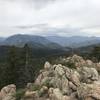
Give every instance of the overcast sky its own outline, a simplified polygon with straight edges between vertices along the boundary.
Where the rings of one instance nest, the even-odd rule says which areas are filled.
[[[57,35],[70,36],[74,35],[93,36],[100,36],[100,0],[0,0],[0,36],[7,36],[15,34],[22,33],[40,35]]]

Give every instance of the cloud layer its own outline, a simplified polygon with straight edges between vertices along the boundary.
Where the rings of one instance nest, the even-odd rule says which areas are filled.
[[[26,33],[39,34],[41,33],[42,35],[53,34],[64,35],[68,36],[73,35],[81,35],[96,36],[100,36],[100,0],[0,0],[0,36],[6,36],[18,33]]]

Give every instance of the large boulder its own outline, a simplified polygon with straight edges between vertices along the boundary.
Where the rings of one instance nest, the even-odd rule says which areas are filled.
[[[42,85],[47,78],[48,80],[49,71],[45,70],[43,70],[37,78],[35,82],[35,84],[40,85]]]
[[[96,62],[95,67],[98,72],[100,72],[100,62],[98,63],[97,64]]]
[[[24,97],[23,96],[22,100],[39,100],[39,97],[37,91],[26,91]]]
[[[63,96],[63,95],[59,89],[60,88],[54,88],[56,89],[50,88],[49,90],[49,94],[50,100],[71,100],[69,96]]]
[[[44,69],[40,71],[40,73],[36,80],[35,79],[35,84],[39,85],[43,85],[46,81],[50,80],[50,78],[54,76],[54,73],[53,66],[48,62],[47,61],[44,65]]]
[[[79,86],[80,84],[80,76],[78,72],[76,71],[72,71],[72,73],[70,75],[70,79],[74,85]]]
[[[1,90],[0,94],[1,96],[1,100],[15,100],[15,96],[14,96],[16,92],[16,86],[13,84],[6,86],[2,89]]]
[[[70,94],[70,89],[68,85],[68,79],[64,76],[60,77],[55,77],[54,80],[53,87],[58,88],[62,91],[63,94]]]
[[[49,68],[50,70],[51,65],[47,60],[44,65],[44,69],[48,70]]]
[[[63,76],[65,74],[63,66],[60,64],[56,65],[55,66],[55,71],[56,75]]]
[[[81,57],[77,55],[73,55],[72,57],[68,57],[66,60],[66,62],[72,63],[76,66],[74,67],[81,67],[85,65],[86,65],[86,64],[85,60]]]
[[[80,68],[79,72],[81,77],[81,81],[87,83],[91,83],[95,81],[98,81],[99,77],[99,75],[96,69],[94,68],[83,67],[81,68]]]
[[[91,67],[92,66],[93,68],[94,64],[91,60],[86,60],[86,63],[88,67]]]

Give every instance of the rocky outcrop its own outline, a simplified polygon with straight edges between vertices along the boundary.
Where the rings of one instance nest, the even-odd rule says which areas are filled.
[[[90,60],[84,60],[82,57],[75,55],[74,56],[64,59],[64,61],[69,62],[74,64],[75,69],[70,69],[68,65],[64,66],[60,64],[56,65],[52,65],[50,64],[48,72],[45,67],[40,74],[35,82],[36,84],[39,83],[39,85],[44,84],[45,84],[47,81],[49,90],[48,94],[48,98],[50,98],[50,100],[82,100],[99,100],[99,91],[100,93],[99,86],[100,83],[99,78],[99,74],[97,68],[97,64],[99,67],[99,64],[95,63],[94,63]],[[39,77],[42,76],[41,78]],[[91,92],[91,96],[90,94]]]
[[[98,71],[100,71],[100,63],[94,63],[90,60],[86,59],[88,60],[85,60],[81,57],[77,55],[73,55],[72,57],[64,58],[61,59],[61,62],[66,63],[70,63],[75,64],[73,65],[77,68],[82,67],[89,67],[87,68],[91,67],[94,68]]]
[[[75,55],[74,56],[66,58],[66,60],[64,57],[64,61],[67,62],[73,63],[74,67],[74,69],[70,68],[71,67],[71,63],[69,66],[69,64],[65,66],[61,64],[57,64],[53,65],[48,62],[47,61],[44,65],[44,69],[41,70],[40,73],[34,83],[28,83],[27,86],[25,93],[21,100],[100,100],[100,76],[98,72],[100,65],[99,67],[99,63],[94,63],[90,60],[84,60],[82,57]],[[10,99],[3,99],[9,96],[9,93],[10,94],[15,93],[15,89],[16,90],[14,85],[10,85],[10,89],[8,85],[7,87],[7,91],[10,90],[8,91],[10,92],[5,92],[6,88],[2,89],[0,94],[1,100],[13,100],[16,98]],[[10,95],[10,96],[11,98],[12,96]]]
[[[65,62],[72,63],[77,67],[81,67],[85,65],[86,65],[86,64],[85,60],[81,57],[76,55],[74,55],[71,57],[66,58]]]

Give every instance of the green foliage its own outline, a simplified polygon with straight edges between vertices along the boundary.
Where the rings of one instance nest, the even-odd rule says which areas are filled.
[[[75,64],[71,62],[68,62],[64,64],[66,66],[72,69],[76,69]]]
[[[43,82],[42,86],[47,86],[48,88],[53,87],[52,83],[50,83],[50,79],[46,79],[44,83]]]
[[[17,52],[16,54],[17,50],[16,47],[13,46],[9,51],[7,61],[8,65],[5,70],[6,71],[5,75],[6,73],[6,78],[5,76],[6,80],[5,78],[7,84],[15,83],[17,76],[17,67],[16,69],[17,61],[17,54],[16,56]]]
[[[47,94],[47,91],[38,91],[39,98],[40,97],[42,97]]]
[[[31,88],[31,91],[36,91],[41,89],[41,86],[34,84],[33,84]]]
[[[50,87],[50,80],[48,79],[42,84],[45,86]]]
[[[14,94],[14,97],[16,97],[16,100],[21,100],[21,98],[23,98],[26,90],[24,89],[19,89],[21,90],[17,90],[16,94]]]
[[[69,62],[71,61],[67,62],[65,61],[67,60],[62,60],[67,58],[65,57],[59,57],[53,60],[53,64],[61,64],[69,68],[71,68],[75,69],[76,68],[74,62]]]
[[[4,62],[1,62],[5,65],[2,66],[0,61],[0,73],[1,71],[0,76],[0,81],[1,85],[0,83],[0,88],[2,88],[2,86],[10,84],[16,84],[17,88],[21,88],[25,86],[27,83],[28,82],[30,82],[31,81],[30,74],[29,70],[31,70],[30,65],[30,64],[28,65],[30,58],[29,51],[27,50],[31,50],[27,47],[27,44],[26,46],[22,48],[18,48],[14,46],[10,47],[7,52],[8,52],[7,55],[5,64]]]

